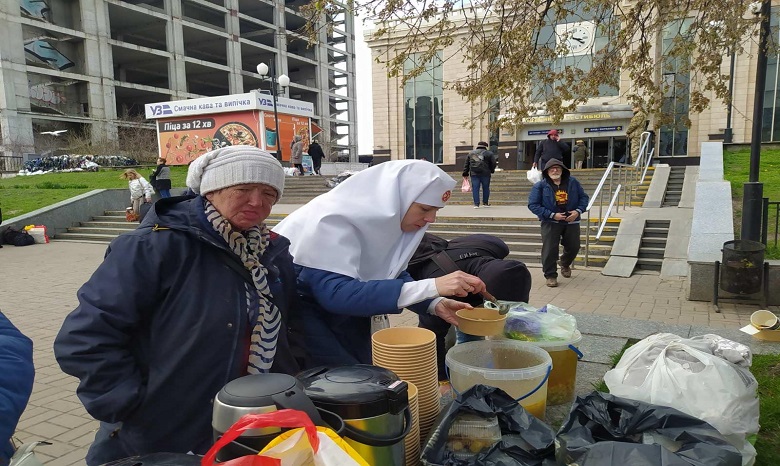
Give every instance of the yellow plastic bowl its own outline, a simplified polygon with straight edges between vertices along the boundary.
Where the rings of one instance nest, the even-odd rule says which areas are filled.
[[[461,309],[456,312],[456,317],[458,321],[458,326],[461,331],[465,333],[477,336],[490,336],[497,335],[502,333],[505,325],[506,315],[500,315],[497,310],[485,308],[474,308],[472,309]]]

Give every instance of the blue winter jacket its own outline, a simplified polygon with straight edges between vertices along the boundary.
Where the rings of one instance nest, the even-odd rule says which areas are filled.
[[[247,288],[255,289],[250,274],[205,218],[203,197],[174,197],[157,201],[138,229],[118,237],[110,245],[103,262],[77,293],[79,305],[66,319],[54,343],[55,355],[63,371],[80,379],[77,394],[88,412],[97,419],[109,423],[122,423],[120,432],[111,439],[121,443],[102,448],[119,450],[120,454],[145,454],[155,452],[204,453],[212,443],[212,399],[226,383],[245,374],[251,328],[247,310]],[[283,315],[272,371],[294,375],[300,369],[291,351],[289,327],[284,323],[295,298],[295,277],[287,239],[274,234],[261,262],[266,266],[273,299]]]
[[[545,171],[543,180],[534,184],[529,195],[528,208],[542,221],[561,223],[568,223],[564,221],[557,221],[553,220],[553,216],[559,212],[555,199],[555,191],[548,176],[547,171]],[[562,184],[568,182],[568,201],[566,207],[567,211],[577,210],[581,216],[573,223],[579,223],[582,215],[587,209],[589,197],[575,177],[571,176],[569,170],[565,167],[563,167],[561,180]]]
[[[402,272],[398,279],[376,280],[365,282],[337,273],[296,265],[301,314],[308,353],[308,366],[328,365],[371,364],[371,316],[379,314],[400,314],[404,309],[398,309],[397,304],[403,283],[413,280],[407,272]],[[418,313],[426,313],[431,299],[412,305],[410,309]]]
[[[19,419],[24,411],[32,391],[34,381],[33,348],[32,341],[18,330],[2,312],[0,312],[0,465],[7,464],[14,451],[10,441]]]

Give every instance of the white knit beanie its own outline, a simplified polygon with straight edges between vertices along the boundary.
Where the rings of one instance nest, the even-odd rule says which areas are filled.
[[[240,145],[222,148],[205,153],[192,162],[189,166],[186,183],[195,193],[203,195],[225,188],[241,184],[261,183],[275,188],[278,193],[277,203],[282,196],[284,187],[285,174],[281,164],[271,153],[252,146]]]

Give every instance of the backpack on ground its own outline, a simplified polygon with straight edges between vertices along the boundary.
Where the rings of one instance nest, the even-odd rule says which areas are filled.
[[[35,244],[35,238],[26,231],[18,229],[14,227],[8,227],[2,234],[3,243],[18,246],[23,246]]]

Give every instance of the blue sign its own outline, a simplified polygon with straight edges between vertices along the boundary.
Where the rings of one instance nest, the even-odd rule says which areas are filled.
[[[606,127],[601,127],[585,128],[584,131],[586,133],[605,132],[616,131],[621,131],[623,130],[623,126],[610,126]]]
[[[526,133],[530,136],[537,135],[545,135],[551,130],[547,129],[543,129],[545,130],[530,130]],[[557,130],[559,134],[563,134],[565,130],[561,129],[557,129]]]

